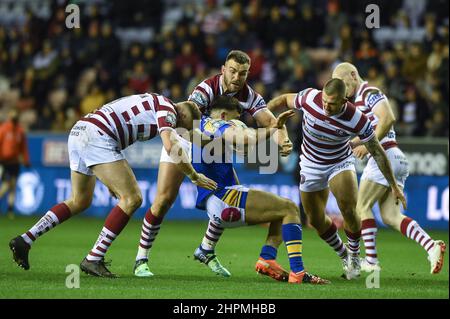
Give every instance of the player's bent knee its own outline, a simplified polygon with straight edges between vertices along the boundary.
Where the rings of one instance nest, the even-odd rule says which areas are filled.
[[[285,200],[285,206],[284,210],[285,212],[285,216],[287,216],[292,219],[297,219],[299,220],[300,213],[299,208],[295,203],[289,200]]]
[[[121,196],[121,200],[127,209],[129,211],[133,212],[139,208],[142,204],[143,200],[142,196],[140,193],[136,193],[134,194],[126,195],[122,197]]]
[[[301,214],[300,213],[300,210],[298,206],[294,202],[290,200],[286,200],[287,209],[288,209],[290,213],[297,215]]]
[[[72,213],[79,213],[89,208],[92,202],[92,196],[86,197],[88,196],[78,196],[71,199],[70,208],[71,206]]]

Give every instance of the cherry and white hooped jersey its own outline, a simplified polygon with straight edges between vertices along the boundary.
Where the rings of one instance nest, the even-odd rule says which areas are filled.
[[[346,103],[341,113],[333,116],[327,116],[323,108],[322,97],[322,91],[309,88],[298,93],[295,98],[295,107],[300,110],[303,110],[303,141],[301,146],[302,154],[310,161],[319,165],[328,165],[338,163],[353,155],[349,142],[354,136],[358,136],[363,143],[368,141],[374,137],[375,133],[370,121],[362,112],[349,102]]]
[[[163,130],[176,128],[177,120],[177,113],[173,102],[161,95],[152,93],[127,96],[113,101],[104,105],[93,113],[90,113],[80,120],[89,122],[94,124],[101,130],[101,134],[105,133],[118,142],[118,145],[122,150],[137,141],[143,141],[151,139]]]
[[[376,87],[369,86],[367,80],[361,84],[356,93],[354,99],[354,105],[360,110],[372,121],[372,125],[376,128],[379,120],[373,111],[377,106],[380,102],[388,100],[381,90]],[[397,146],[396,138],[396,134],[392,126],[384,138],[380,142],[382,146],[385,150]]]
[[[203,114],[209,114],[209,108],[214,98],[224,94],[221,84],[223,80],[221,73],[216,75],[205,80],[195,87],[195,88],[187,100],[195,102],[199,106],[200,110]],[[255,91],[246,83],[245,83],[243,88],[237,92],[226,95],[233,96],[239,100],[242,110],[247,112],[253,116],[259,111],[266,108],[266,103],[263,97]]]

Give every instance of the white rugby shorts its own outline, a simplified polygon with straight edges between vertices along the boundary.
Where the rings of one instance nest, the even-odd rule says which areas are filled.
[[[397,147],[394,147],[386,150],[386,154],[389,160],[395,177],[398,185],[403,188],[405,184],[407,178],[409,174],[409,164],[407,159],[403,152]],[[373,157],[370,157],[361,177],[361,180],[369,180],[376,183],[389,187],[389,183],[385,178],[378,167],[378,166]]]
[[[78,121],[71,129],[68,140],[68,147],[70,166],[71,170],[87,175],[94,175],[90,167],[94,165],[114,162],[125,158],[119,147],[117,142],[94,124],[84,121]]]
[[[347,170],[351,171],[356,172],[355,165],[355,159],[353,155],[344,160],[335,164],[323,165],[317,164],[310,161],[302,155],[300,157],[300,191],[305,192],[314,192],[323,190],[329,187],[329,181],[334,177],[340,173]]]
[[[233,185],[235,186],[230,186],[212,195],[207,199],[206,206],[207,212],[210,220],[224,228],[232,228],[246,226],[245,217],[245,209],[246,201],[249,189],[241,185]]]

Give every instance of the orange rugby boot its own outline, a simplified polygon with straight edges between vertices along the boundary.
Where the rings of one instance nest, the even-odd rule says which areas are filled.
[[[330,284],[330,281],[323,279],[318,276],[309,273],[304,270],[303,271],[296,273],[295,273],[291,271],[289,275],[289,283],[302,284],[302,283],[309,284],[319,285]]]
[[[288,281],[289,277],[289,273],[280,266],[276,261],[277,260],[266,260],[260,257],[259,258],[257,262],[256,261],[255,269],[257,273],[268,276],[278,281],[284,281],[284,282]]]

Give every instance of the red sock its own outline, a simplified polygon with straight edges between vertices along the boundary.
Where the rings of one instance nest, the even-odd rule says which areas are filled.
[[[22,235],[22,237],[30,246],[37,238],[68,219],[72,216],[69,207],[64,203],[59,203],[51,208],[37,223],[26,232]]]
[[[367,219],[362,221],[362,229],[361,231],[364,242],[365,248],[365,253],[366,259],[370,264],[374,264],[378,263],[376,245],[377,226],[375,219]]]
[[[137,255],[136,260],[144,259],[148,259],[149,253],[155,239],[158,234],[160,229],[160,225],[163,221],[163,217],[157,217],[153,215],[151,209],[148,209],[144,218],[141,231],[141,236]]]
[[[355,233],[345,230],[345,232],[347,236],[348,242],[348,246],[350,253],[352,253],[354,255],[359,255],[360,251],[360,246],[361,230]]]
[[[130,218],[119,206],[115,206],[111,211],[106,220],[103,228],[94,246],[86,258],[90,261],[100,260],[103,259],[106,253],[113,241],[120,233],[124,229],[128,222]]]
[[[416,221],[406,216],[401,223],[400,229],[402,234],[411,239],[414,240],[422,246],[427,252],[434,247],[434,241],[420,226]]]
[[[344,257],[346,254],[346,250],[344,245],[338,233],[338,231],[336,226],[333,221],[329,228],[326,232],[320,235],[320,237],[330,245],[335,251],[340,258]]]

